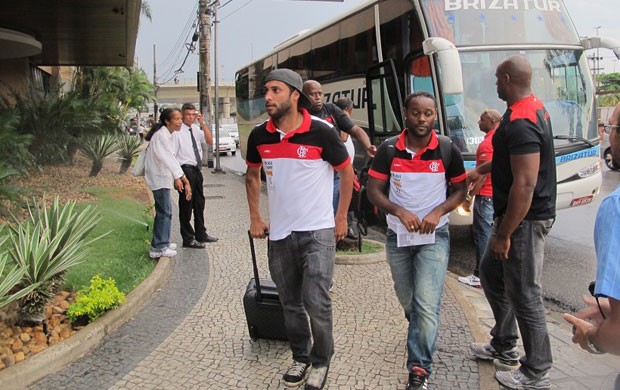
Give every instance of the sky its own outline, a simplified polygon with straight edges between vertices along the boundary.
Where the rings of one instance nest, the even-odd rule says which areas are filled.
[[[300,31],[316,27],[334,18],[361,3],[364,0],[345,0],[341,2],[277,0],[219,0],[222,5],[218,10],[218,35],[217,46],[218,76],[220,82],[233,82],[236,70],[271,51],[276,45]],[[189,54],[185,44],[190,42],[194,31],[192,24],[196,19],[198,0],[148,0],[152,11],[152,22],[141,16],[136,52],[136,62],[147,74],[151,82],[153,78],[153,45],[156,46],[157,83],[172,82],[175,70],[182,69],[183,73],[177,75],[182,82],[195,82],[199,64],[197,42],[195,51]],[[607,36],[620,40],[620,24],[617,17],[620,7],[617,0],[563,0],[580,36]],[[620,64],[611,51],[601,49],[599,53],[604,59],[599,67],[604,67],[601,73],[620,72]]]

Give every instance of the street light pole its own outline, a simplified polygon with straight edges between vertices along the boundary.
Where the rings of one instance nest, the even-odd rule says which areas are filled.
[[[599,49],[597,46],[596,53],[596,58],[595,65],[596,63],[595,72],[595,81],[596,91],[598,92],[599,87],[599,83],[598,76],[600,72],[600,62]],[[593,28],[596,30],[596,35],[598,38],[599,34],[599,29],[603,26],[598,26]]]
[[[219,92],[218,69],[218,52],[217,48],[218,38],[218,14],[219,0],[217,0],[211,5],[213,6],[214,24],[214,33],[213,38],[214,44],[213,51],[214,73],[214,93],[215,97],[214,108],[215,134],[216,141],[215,143],[216,147],[215,166],[213,173],[226,173],[221,169],[220,162],[220,155],[219,150],[220,138],[219,115]]]

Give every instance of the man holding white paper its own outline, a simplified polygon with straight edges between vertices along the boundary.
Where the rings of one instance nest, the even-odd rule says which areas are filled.
[[[387,140],[379,146],[370,170],[367,190],[370,201],[387,214],[386,252],[392,275],[395,291],[409,321],[407,343],[408,352],[407,365],[409,377],[407,389],[426,389],[432,369],[432,359],[437,339],[441,298],[449,257],[450,245],[447,214],[463,202],[466,194],[466,175],[461,153],[453,143],[441,141],[432,128],[438,114],[434,96],[425,92],[416,92],[406,98],[404,104],[406,128],[398,137]],[[450,148],[448,153],[440,151],[442,147]],[[389,182],[389,192],[386,196],[384,190]],[[448,196],[449,183],[451,191]]]

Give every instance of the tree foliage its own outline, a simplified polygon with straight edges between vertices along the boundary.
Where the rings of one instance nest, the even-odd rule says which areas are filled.
[[[613,107],[620,102],[620,73],[616,72],[597,76],[597,79],[599,83],[599,105],[607,107]]]

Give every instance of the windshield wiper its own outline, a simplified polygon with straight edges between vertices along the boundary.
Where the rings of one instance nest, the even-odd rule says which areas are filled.
[[[596,146],[596,144],[587,139],[580,136],[560,135],[556,135],[552,138],[556,139],[567,140],[576,141],[580,141],[592,147]]]

